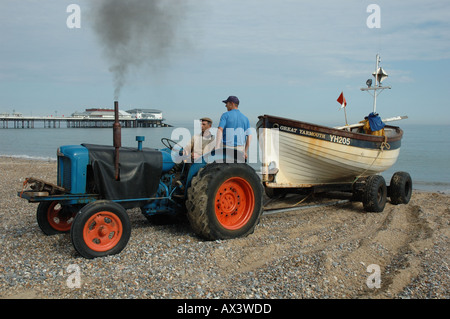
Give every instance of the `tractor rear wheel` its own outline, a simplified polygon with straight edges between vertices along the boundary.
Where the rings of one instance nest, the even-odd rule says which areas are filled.
[[[90,259],[103,256],[117,254],[123,250],[127,244],[131,234],[131,224],[126,211],[121,205],[110,201],[100,200],[88,204],[81,209],[76,216],[71,229],[71,236],[72,244],[79,254],[86,258]]]
[[[246,236],[252,233],[259,222],[262,212],[263,187],[260,179],[254,170],[249,165],[238,163],[213,163],[206,166],[193,178],[189,190],[188,188],[186,206],[188,219],[195,232],[202,237],[209,240],[228,239]]]

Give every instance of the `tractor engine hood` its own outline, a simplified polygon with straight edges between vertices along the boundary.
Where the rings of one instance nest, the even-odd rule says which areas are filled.
[[[160,151],[155,149],[143,148],[141,152],[135,148],[120,147],[119,180],[115,180],[115,147],[105,145],[81,144],[89,150],[89,162],[93,170],[95,183],[102,198],[111,200],[120,199],[135,199],[152,197],[157,191],[162,170],[162,155]]]

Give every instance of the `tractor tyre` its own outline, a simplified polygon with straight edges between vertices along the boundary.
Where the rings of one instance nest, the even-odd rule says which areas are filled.
[[[387,199],[387,188],[385,180],[381,175],[372,175],[367,178],[365,187],[363,191],[362,197],[362,201],[363,205],[365,211],[370,212],[383,212]]]
[[[65,207],[61,205],[58,201],[46,201],[44,202],[40,202],[37,209],[36,216],[37,222],[41,230],[48,236],[63,233],[69,232],[76,213],[72,211],[69,207]]]
[[[260,179],[254,170],[246,164],[240,163],[213,163],[207,165],[192,179],[192,183],[187,192],[186,206],[187,210],[187,217],[193,230],[200,236],[208,240],[228,239],[246,236],[254,232],[255,227],[259,223],[263,208],[263,188]]]
[[[392,204],[396,205],[401,204],[407,204],[410,200],[412,193],[412,180],[410,174],[406,172],[396,172],[392,177],[390,182],[389,191],[390,195],[389,196]]]
[[[88,204],[81,209],[76,216],[70,232],[72,243],[77,252],[82,256],[89,259],[117,254],[121,252],[127,244],[131,234],[131,224],[126,211],[120,204],[105,200],[99,200]]]

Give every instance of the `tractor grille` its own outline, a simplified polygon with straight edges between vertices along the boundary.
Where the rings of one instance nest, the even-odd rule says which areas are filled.
[[[62,166],[62,170],[60,170],[60,173],[62,173],[62,179],[60,175],[60,181],[62,181],[62,187],[69,191],[71,190],[71,162],[69,158],[65,157],[60,157],[60,165]]]

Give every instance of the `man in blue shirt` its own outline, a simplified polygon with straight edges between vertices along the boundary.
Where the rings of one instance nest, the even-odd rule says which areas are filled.
[[[220,148],[222,142],[224,147],[229,148],[233,148],[244,153],[246,160],[248,157],[248,151],[251,140],[250,124],[248,118],[243,114],[242,114],[238,108],[239,104],[239,99],[235,96],[229,96],[226,100],[222,101],[225,105],[227,109],[227,112],[223,113],[218,126],[216,142],[216,148]]]

